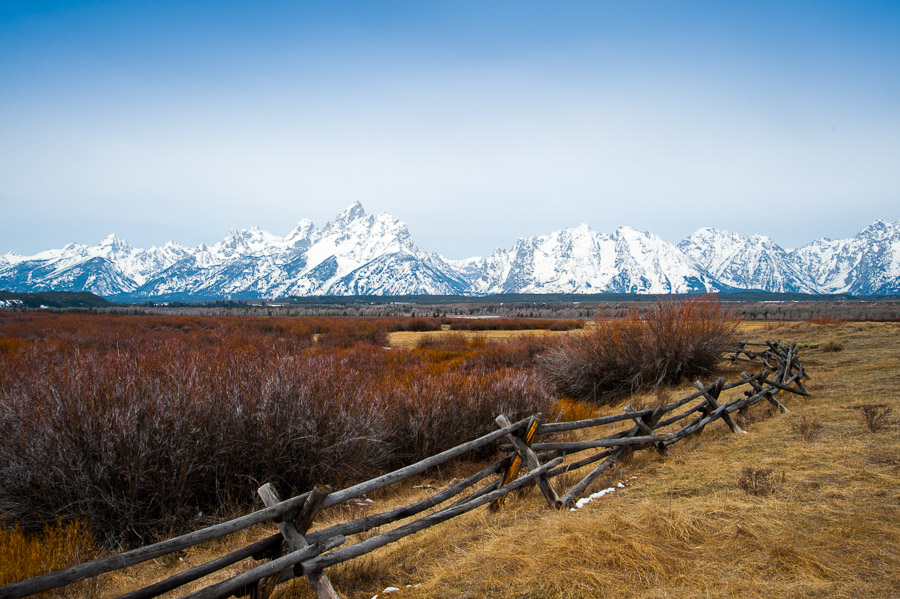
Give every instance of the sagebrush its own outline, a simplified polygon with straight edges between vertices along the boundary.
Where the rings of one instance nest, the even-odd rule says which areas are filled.
[[[565,336],[539,358],[540,365],[560,393],[574,398],[606,403],[628,393],[654,388],[688,378],[707,375],[714,369],[725,351],[733,347],[736,341],[737,319],[722,307],[714,297],[703,296],[679,301],[660,301],[651,309],[641,312],[635,309],[620,318],[596,321],[582,333]]]

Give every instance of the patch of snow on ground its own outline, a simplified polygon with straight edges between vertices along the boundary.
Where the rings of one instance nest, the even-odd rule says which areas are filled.
[[[625,488],[625,483],[620,482],[614,487],[610,487],[594,493],[587,497],[578,499],[574,507],[569,509],[571,511],[575,511],[582,508],[593,500],[602,497],[619,489]],[[633,480],[637,478],[635,475],[628,480]]]

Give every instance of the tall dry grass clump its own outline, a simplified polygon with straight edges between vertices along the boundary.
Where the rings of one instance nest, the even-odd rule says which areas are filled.
[[[678,301],[661,301],[641,315],[636,308],[623,317],[609,320],[598,320],[582,333],[565,336],[538,358],[542,369],[560,392],[570,397],[603,403],[610,402],[625,394],[711,373],[725,351],[736,343],[737,319],[723,308],[714,296],[702,296]]]
[[[17,525],[8,526],[0,522],[0,586],[8,585],[23,579],[37,576],[72,566],[94,558],[98,552],[93,539],[86,527],[81,522],[67,522],[58,521],[48,525],[38,534],[30,534]],[[99,580],[91,579],[50,594],[54,596],[67,597],[93,597],[99,587]]]

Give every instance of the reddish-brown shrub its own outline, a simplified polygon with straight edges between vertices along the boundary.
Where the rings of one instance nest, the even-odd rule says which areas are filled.
[[[487,343],[478,351],[473,353],[466,362],[469,366],[489,369],[502,368],[533,368],[536,364],[536,359],[539,354],[547,349],[550,340],[544,335],[530,335],[512,339],[503,343]]]
[[[676,302],[660,302],[642,314],[635,310],[623,318],[596,321],[581,334],[573,334],[558,339],[555,345],[539,357],[541,367],[555,384],[560,393],[571,397],[602,402],[609,402],[624,394],[709,373],[720,360],[722,353],[734,345],[737,320],[723,309],[714,297],[703,296]]]
[[[495,428],[494,417],[502,411],[515,419],[536,411],[550,412],[554,403],[543,381],[533,370],[483,366],[467,363],[479,345],[473,342],[453,360],[438,360],[424,352],[391,350],[372,345],[386,329],[379,323],[331,319],[202,318],[65,315],[30,315],[17,321],[0,317],[0,338],[17,337],[13,350],[0,353],[0,518],[34,531],[62,516],[84,522],[98,540],[110,546],[141,544],[232,510],[256,506],[255,488],[271,480],[287,491],[304,491],[319,482],[339,486],[424,457]]]
[[[839,319],[829,316],[814,316],[816,317],[809,318],[808,322],[812,324],[823,325],[829,325],[838,324],[844,321],[843,319]]]

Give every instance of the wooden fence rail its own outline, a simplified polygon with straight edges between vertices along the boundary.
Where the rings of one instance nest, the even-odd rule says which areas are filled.
[[[646,448],[665,454],[670,446],[698,432],[720,419],[735,433],[744,433],[731,416],[765,400],[782,413],[789,411],[776,397],[781,393],[810,396],[802,381],[809,378],[799,360],[796,345],[770,341],[763,344],[743,342],[725,360],[757,364],[765,368],[753,375],[744,372],[738,381],[727,383],[722,377],[711,383],[695,382],[697,391],[668,404],[638,409],[626,406],[623,413],[571,422],[544,423],[540,414],[513,423],[502,413],[496,420],[499,429],[406,467],[335,492],[317,488],[282,502],[271,484],[258,489],[266,508],[238,518],[141,548],[98,559],[63,570],[0,587],[0,599],[14,599],[50,590],[166,555],[266,522],[277,525],[279,532],[247,546],[123,596],[128,599],[151,599],[252,557],[263,564],[185,596],[210,599],[249,595],[255,599],[267,597],[278,583],[300,576],[306,577],[320,598],[339,598],[323,569],[355,558],[417,532],[486,505],[497,511],[508,493],[535,483],[551,507],[557,509],[572,506],[586,489],[622,456]],[[501,439],[508,442],[499,448],[509,453],[471,476],[412,504],[309,532],[317,515],[324,510],[405,480]],[[347,537],[414,517],[434,507],[438,510],[346,547]],[[551,482],[554,478],[599,462],[592,470],[560,494]],[[631,422],[631,427],[588,439],[594,430]],[[746,386],[742,396],[728,400],[722,398],[723,392]],[[483,485],[478,484],[494,475],[498,477]],[[584,458],[576,455],[595,450]],[[518,475],[523,465],[528,473]],[[563,463],[571,455],[578,459]]]

